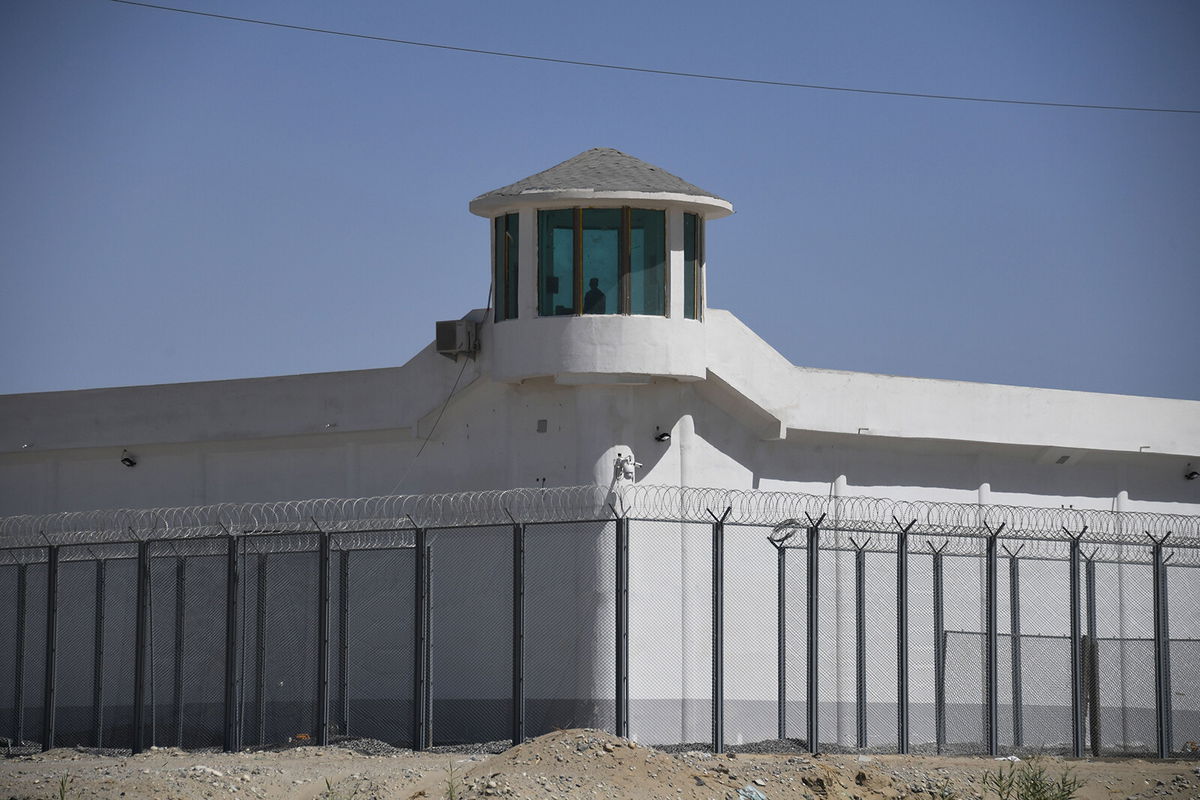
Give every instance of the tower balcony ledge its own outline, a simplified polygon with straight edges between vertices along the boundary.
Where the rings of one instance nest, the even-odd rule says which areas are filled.
[[[514,383],[537,377],[553,377],[557,383],[574,385],[596,383],[638,384],[664,377],[684,381],[696,381],[705,379],[707,355],[704,324],[696,320],[649,316],[617,315],[584,315],[511,320],[487,324],[484,341],[491,377],[497,381]]]

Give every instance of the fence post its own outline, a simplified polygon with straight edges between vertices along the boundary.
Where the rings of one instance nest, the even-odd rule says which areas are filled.
[[[618,517],[616,521],[616,701],[615,721],[616,735],[625,738],[629,737],[629,524],[627,519]]]
[[[255,676],[256,742],[260,745],[266,744],[266,666],[267,632],[268,578],[268,553],[258,553],[256,560],[255,647]]]
[[[1099,700],[1097,619],[1096,612],[1096,582],[1094,554],[1085,561],[1085,581],[1087,636],[1087,646],[1084,652],[1086,702],[1090,753],[1095,757],[1101,756],[1101,718]]]
[[[434,619],[432,590],[433,580],[433,572],[432,545],[427,545],[425,560],[425,594],[426,600],[425,613],[426,617],[425,628],[425,701],[426,705],[425,712],[425,747],[431,747],[435,742],[434,692],[433,655],[434,638],[432,627]]]
[[[994,531],[984,522],[989,534],[987,539],[985,555],[985,614],[986,618],[985,673],[985,713],[986,725],[985,732],[987,752],[993,756],[998,755],[999,748],[998,735],[998,626],[997,603],[997,539],[1004,527],[1003,523]]]
[[[317,732],[318,743],[322,746],[329,745],[329,704],[330,574],[330,534],[322,530],[319,535],[318,639]]]
[[[1069,550],[1069,593],[1070,657],[1072,708],[1072,752],[1075,757],[1082,757],[1084,749],[1083,669],[1080,612],[1080,567],[1081,563],[1080,544],[1083,534],[1086,530],[1086,525],[1080,535],[1074,535],[1063,529],[1070,539]]]
[[[227,542],[226,587],[226,627],[224,691],[224,719],[223,748],[225,752],[236,752],[239,748],[239,733],[237,716],[238,696],[238,592],[239,576],[238,537],[229,534]]]
[[[183,670],[186,617],[186,557],[178,556],[176,560],[175,613],[173,677],[173,697],[175,732],[174,740],[177,747],[183,747],[184,709]]]
[[[418,526],[414,531],[415,539],[415,617],[414,658],[414,714],[413,749],[420,751],[428,747],[429,723],[428,713],[429,685],[429,629],[429,554],[426,531]]]
[[[92,697],[93,723],[92,740],[96,748],[103,747],[104,697],[103,688],[105,645],[104,637],[106,596],[106,560],[101,558],[96,560],[94,626],[93,675],[93,690]]]
[[[23,741],[24,729],[24,708],[25,704],[24,689],[26,629],[27,625],[27,566],[24,562],[17,564],[17,597],[16,620],[17,624],[13,702],[14,706],[14,719],[13,740],[18,747]]]
[[[807,656],[806,662],[807,682],[807,732],[810,752],[816,754],[819,749],[819,717],[818,652],[819,638],[818,634],[819,616],[819,527],[825,516],[824,514],[814,522],[809,516],[810,525],[807,530]]]
[[[1169,758],[1173,746],[1170,659],[1170,645],[1168,619],[1167,568],[1163,555],[1163,544],[1172,533],[1168,533],[1160,538],[1151,537],[1152,545],[1154,592],[1154,636],[1157,731],[1157,750],[1159,758]]]
[[[350,625],[349,602],[350,560],[351,552],[343,548],[339,553],[339,644],[338,701],[340,734],[349,736],[350,709],[349,704],[349,633]]]
[[[712,527],[712,688],[712,731],[713,753],[724,753],[724,523],[732,508],[727,508],[721,517],[717,517],[709,511],[714,520]]]
[[[1021,544],[1015,552],[1004,549],[1009,558],[1010,628],[1011,684],[1013,724],[1013,748],[1023,748],[1023,701],[1020,604],[1019,554],[1025,545]]]
[[[777,710],[777,738],[784,741],[787,737],[787,679],[786,675],[787,657],[786,592],[786,548],[780,544],[775,544],[777,551],[777,680],[778,689]]]
[[[514,747],[525,740],[524,631],[525,611],[525,525],[514,522],[512,529],[512,684],[512,740]],[[618,701],[617,711],[619,736],[620,706]],[[621,521],[618,519],[618,549],[620,536]],[[620,569],[618,552],[618,570]],[[621,601],[618,594],[618,606]],[[621,645],[618,638],[618,650]]]
[[[150,623],[149,606],[150,565],[148,544],[144,539],[137,544],[136,611],[133,712],[133,731],[132,754],[137,755],[145,750],[145,711],[148,671],[147,652],[149,640],[149,627]]]
[[[57,626],[59,546],[51,544],[48,548],[47,577],[47,611],[46,626],[43,719],[43,752],[53,748],[55,736],[56,706]]]
[[[857,748],[867,747],[866,712],[867,693],[866,688],[866,637],[865,622],[866,618],[865,599],[865,551],[866,543],[860,545],[852,538],[851,542],[856,549],[855,558],[855,609],[856,651],[856,714]]]
[[[946,741],[945,682],[945,636],[944,613],[944,559],[943,552],[947,544],[943,543],[940,547],[935,548],[930,544],[932,550],[934,646],[935,737],[937,754],[942,754]]]
[[[909,751],[909,674],[908,573],[908,535],[917,520],[911,520],[905,527],[893,516],[893,520],[899,529],[897,541],[897,715],[898,753],[906,755]]]

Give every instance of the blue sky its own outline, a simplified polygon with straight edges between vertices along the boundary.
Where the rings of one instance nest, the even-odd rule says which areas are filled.
[[[737,214],[709,226],[709,304],[731,310],[797,365],[1200,400],[1200,116],[1065,109],[886,97],[734,84],[500,59],[249,25],[90,0],[8,0],[0,9],[0,394],[379,367],[401,364],[432,339],[434,320],[458,317],[488,297],[488,225],[466,211],[469,199],[599,145],[625,150],[733,201]],[[272,0],[180,0],[179,7],[383,36],[655,68],[879,89],[1082,103],[1200,109],[1200,5],[1184,2],[651,3],[568,4]]]

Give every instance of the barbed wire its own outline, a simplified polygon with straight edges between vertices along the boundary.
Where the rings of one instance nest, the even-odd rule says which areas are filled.
[[[625,490],[622,499],[635,516],[659,519],[672,512],[687,521],[709,521],[708,510],[730,509],[728,524],[790,525],[799,530],[822,518],[821,529],[867,533],[897,530],[912,523],[910,535],[986,537],[997,531],[1005,538],[1060,540],[1083,532],[1088,542],[1120,544],[1146,544],[1146,533],[1160,537],[1169,533],[1177,546],[1200,546],[1200,516],[1166,514],[1150,512],[1121,512],[1068,508],[997,505],[927,501],[911,501],[869,497],[834,497],[793,492],[647,486],[638,484]]]
[[[416,529],[600,520],[622,517],[707,524],[728,508],[727,524],[764,526],[799,532],[819,519],[822,531],[883,534],[907,527],[910,538],[978,539],[997,534],[1006,539],[1058,542],[1080,535],[1092,545],[1147,545],[1147,533],[1159,538],[1169,534],[1171,548],[1200,548],[1200,516],[1140,512],[902,500],[867,497],[834,497],[794,492],[681,487],[634,484],[609,488],[594,485],[335,499],[315,499],[235,504],[231,503],[170,508],[98,510],[0,518],[0,549],[139,541],[157,541],[240,535],[355,533],[363,537],[359,546],[370,546],[371,534]],[[976,544],[962,550],[978,553]]]

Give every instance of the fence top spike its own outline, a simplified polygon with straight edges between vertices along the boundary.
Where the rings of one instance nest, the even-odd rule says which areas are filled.
[[[1018,557],[1025,547],[1024,542],[1014,550],[1012,550],[1006,545],[1001,546],[1008,557],[1014,559]]]
[[[1161,546],[1171,537],[1172,533],[1170,530],[1160,537],[1156,537],[1156,536],[1147,531],[1144,531],[1145,535],[1156,545]]]
[[[718,524],[724,524],[732,510],[732,506],[728,506],[724,511],[720,517],[718,517],[709,509],[705,509],[709,516]]]
[[[869,537],[860,544],[854,537],[850,537],[850,541],[857,551],[861,553],[869,546],[873,539],[873,537]]]
[[[778,548],[782,548],[784,544],[792,538],[800,527],[797,521],[793,519],[789,519],[773,527],[771,531],[768,535],[768,539],[772,544]]]
[[[1086,532],[1086,526],[1082,529],[1080,533],[1076,534],[1073,533],[1064,526],[1063,525],[1062,529],[1067,538],[1071,540],[1074,543],[1079,543]]]

